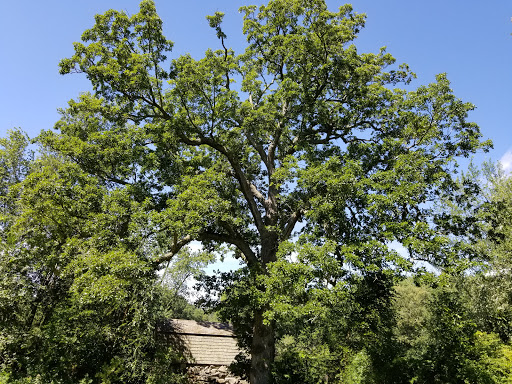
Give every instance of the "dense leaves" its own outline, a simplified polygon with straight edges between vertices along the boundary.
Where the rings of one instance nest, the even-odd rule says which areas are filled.
[[[19,131],[14,131],[9,138],[2,140],[2,175],[6,175],[2,215],[2,240],[0,252],[0,363],[2,378],[9,382],[84,383],[118,383],[163,382],[180,380],[171,364],[181,352],[154,338],[158,322],[173,314],[164,288],[157,284],[157,276],[146,254],[150,244],[141,245],[140,208],[125,191],[107,191],[95,177],[85,174],[78,166],[47,152],[34,161],[26,148],[28,142]]]

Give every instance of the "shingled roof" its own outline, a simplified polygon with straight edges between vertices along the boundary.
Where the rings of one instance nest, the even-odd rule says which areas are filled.
[[[195,365],[224,365],[229,366],[234,360],[235,356],[241,352],[237,345],[233,330],[230,324],[210,322],[198,322],[191,320],[172,319],[169,324],[172,332],[179,336],[188,352],[187,363]]]

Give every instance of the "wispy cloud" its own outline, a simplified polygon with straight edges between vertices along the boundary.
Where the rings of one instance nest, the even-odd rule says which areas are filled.
[[[508,174],[512,173],[512,149],[510,149],[501,157],[500,161],[499,161],[505,173]]]

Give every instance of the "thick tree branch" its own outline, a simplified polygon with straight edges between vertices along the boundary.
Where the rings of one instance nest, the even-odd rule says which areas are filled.
[[[231,244],[237,247],[241,251],[244,256],[248,266],[257,265],[259,261],[256,255],[250,247],[245,240],[238,236],[220,234],[211,232],[204,232],[198,236],[198,240],[209,241],[213,241],[226,243]]]
[[[282,239],[283,241],[289,239],[295,226],[302,215],[302,210],[300,209],[301,210],[294,211],[290,216],[284,227],[282,235]]]
[[[190,235],[186,235],[180,239],[174,238],[173,241],[170,251],[159,257],[154,260],[153,263],[156,267],[164,262],[171,260],[182,248],[194,240],[194,238]]]
[[[280,143],[281,136],[284,129],[284,124],[281,120],[278,125],[275,133],[274,138],[270,144],[268,150],[268,162],[273,168],[274,160],[275,162],[276,151]],[[288,111],[288,103],[285,101],[283,101],[281,114],[284,121],[284,119]]]
[[[268,158],[267,154],[264,149],[263,145],[255,140],[252,134],[252,133],[246,131],[246,137],[251,145],[257,152],[259,155],[261,160],[265,165],[268,169]]]
[[[193,139],[183,134],[179,135],[181,141],[185,144],[195,146],[206,145],[220,153],[228,160],[234,172],[234,175],[238,182],[241,190],[248,205],[257,228],[260,233],[264,230],[264,223],[255,199],[262,199],[262,194],[257,189],[255,185],[249,182],[239,163],[235,159],[233,155],[222,145],[211,138],[201,137]]]

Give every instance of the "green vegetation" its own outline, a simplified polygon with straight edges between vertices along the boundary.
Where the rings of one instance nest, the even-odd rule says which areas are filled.
[[[205,293],[199,304],[234,325],[242,347],[250,354],[233,368],[250,378],[251,383],[512,383],[512,318],[510,286],[511,180],[488,166],[483,179],[476,171],[456,179],[457,160],[489,147],[467,115],[474,106],[455,98],[445,75],[438,75],[434,83],[411,89],[414,74],[385,51],[361,55],[352,43],[365,21],[347,5],[332,13],[322,0],[273,0],[261,7],[242,7],[247,48],[241,53],[227,48],[221,13],[206,17],[219,38],[219,47],[197,60],[188,55],[167,59],[173,44],[162,35],[162,24],[152,1],[144,0],[134,16],[112,10],[97,16],[95,25],[84,33],[72,57],[61,61],[60,73],[85,73],[94,90],[70,101],[53,131],[45,131],[36,139],[37,157],[30,150],[30,140],[18,129],[0,141],[0,328],[0,383],[179,383],[185,379],[172,363],[181,351],[158,338],[158,323],[172,316],[202,319],[205,314],[185,301],[183,283],[215,258],[231,253],[242,262],[240,270],[197,278]],[[203,251],[192,252],[191,242],[201,242]]]

